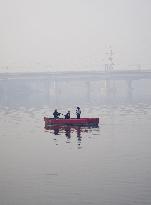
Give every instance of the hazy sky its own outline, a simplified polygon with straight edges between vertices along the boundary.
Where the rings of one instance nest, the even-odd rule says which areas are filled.
[[[141,64],[142,68],[147,67],[151,68],[151,0],[0,0],[0,72],[7,71],[40,71],[50,70],[54,71],[61,70],[90,69],[103,69],[107,59],[107,53],[109,46],[113,48],[115,67],[122,69],[129,68],[135,68],[132,65]]]

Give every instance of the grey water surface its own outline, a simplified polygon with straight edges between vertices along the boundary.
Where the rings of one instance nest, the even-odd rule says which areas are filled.
[[[111,82],[112,86],[107,87],[105,82],[91,82],[90,84],[81,82],[49,82],[49,86],[46,82],[23,81],[19,79],[15,81],[0,81],[1,86],[0,107],[0,205],[7,205],[75,205],[79,204],[84,205],[151,205],[151,103],[150,80],[139,80],[134,82],[129,89],[124,81]],[[92,128],[84,127],[68,127],[48,130],[44,129],[43,116],[52,116],[52,112],[56,108],[63,113],[70,109],[72,117],[74,117],[76,106],[81,107],[83,117],[100,117],[100,122],[99,127]]]

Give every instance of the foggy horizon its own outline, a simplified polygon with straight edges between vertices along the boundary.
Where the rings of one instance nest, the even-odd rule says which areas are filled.
[[[11,1],[7,0],[5,1],[1,0],[0,15],[1,32],[0,39],[0,72],[29,72],[50,71],[54,72],[58,71],[93,70],[104,70],[104,66],[108,61],[108,57],[107,53],[111,48],[113,51],[113,56],[114,68],[123,70],[128,69],[137,69],[138,67],[142,69],[151,69],[151,41],[150,37],[151,31],[150,23],[151,15],[151,2],[148,0],[113,0],[115,1],[107,0],[80,0],[63,0],[51,0],[37,1],[33,0],[21,1],[17,0]]]
[[[0,99],[0,166],[0,205],[78,205],[151,205],[151,95],[151,23],[151,0],[22,0],[0,0]]]

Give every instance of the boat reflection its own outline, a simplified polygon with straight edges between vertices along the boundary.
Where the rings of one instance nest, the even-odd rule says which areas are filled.
[[[50,126],[44,129],[49,130],[50,130],[50,133],[56,136],[57,136],[58,135],[64,135],[66,138],[66,143],[70,143],[72,139],[70,139],[76,137],[77,141],[78,148],[81,148],[82,137],[87,134],[92,133],[93,136],[93,133],[92,132],[97,129],[98,132],[99,127],[98,125],[94,126],[84,127],[86,126],[60,126],[54,125],[56,126]],[[55,136],[55,141],[56,139],[56,138]]]

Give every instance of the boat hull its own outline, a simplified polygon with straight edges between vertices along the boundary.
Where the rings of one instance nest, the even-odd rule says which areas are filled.
[[[78,126],[95,126],[99,124],[99,118],[82,118],[78,119],[74,118],[68,119],[60,119],[62,118],[57,119],[44,117],[45,125],[46,128],[50,126],[57,125]]]

